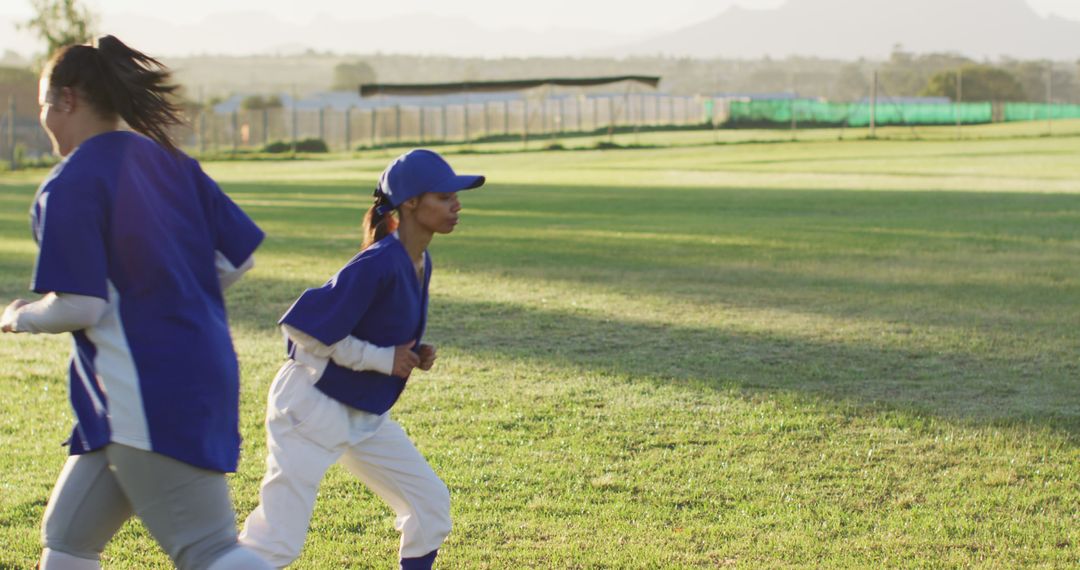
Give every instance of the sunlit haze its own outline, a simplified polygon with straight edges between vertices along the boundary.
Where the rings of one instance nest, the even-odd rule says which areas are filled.
[[[360,2],[353,0],[308,0],[303,2],[272,0],[187,0],[181,3],[149,2],[142,0],[90,0],[84,3],[100,16],[100,31],[116,34],[160,55],[281,53],[311,49],[341,52],[408,52],[447,55],[499,56],[616,54],[613,48],[706,20],[736,5],[749,9],[764,10],[780,7],[786,0],[673,0],[646,3],[621,0],[548,0],[528,3],[487,0]],[[24,57],[41,49],[38,41],[26,31],[14,30],[14,23],[26,20],[31,13],[29,0],[7,0],[0,9],[0,52],[11,49]],[[1080,0],[1026,0],[1039,16],[1055,15],[1080,22]],[[481,46],[468,39],[480,29],[486,32]],[[200,30],[208,31],[205,42],[194,41]],[[412,33],[416,39],[401,38]]]

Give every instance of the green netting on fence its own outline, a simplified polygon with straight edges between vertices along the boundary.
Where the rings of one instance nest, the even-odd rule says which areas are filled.
[[[819,125],[860,127],[870,125],[871,109],[869,103],[830,103],[814,101],[775,100],[771,101],[734,101],[730,103],[728,124],[735,125],[791,124],[793,111],[796,123]],[[993,118],[993,106],[989,103],[935,104],[913,103],[899,104],[889,103],[877,103],[875,121],[877,125],[943,125],[960,123],[967,124],[990,123]]]
[[[1080,105],[1068,104],[1022,103],[1005,103],[1002,117],[1006,121],[1027,121],[1057,119],[1067,119],[1080,118]]]

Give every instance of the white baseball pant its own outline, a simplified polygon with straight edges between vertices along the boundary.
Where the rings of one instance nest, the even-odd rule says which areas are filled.
[[[307,533],[319,484],[328,468],[337,460],[388,504],[396,514],[395,527],[401,534],[400,557],[408,558],[424,556],[440,547],[451,529],[449,492],[398,424],[386,414],[375,415],[352,408],[327,396],[314,387],[319,370],[290,359],[280,370],[270,389],[267,413],[267,468],[260,490],[260,504],[247,518],[239,541],[275,567],[285,567],[299,556]]]

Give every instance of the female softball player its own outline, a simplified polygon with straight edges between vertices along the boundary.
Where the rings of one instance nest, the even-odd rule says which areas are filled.
[[[401,532],[400,563],[403,570],[429,569],[451,528],[449,491],[388,412],[399,397],[414,367],[430,370],[437,355],[434,346],[418,343],[424,334],[432,263],[426,250],[434,235],[451,233],[458,221],[460,206],[456,192],[481,186],[485,177],[456,175],[444,159],[433,151],[418,149],[400,156],[385,169],[375,192],[375,203],[364,216],[362,249],[323,286],[305,291],[279,321],[287,338],[288,359],[273,382],[268,399],[267,424],[268,451],[267,468],[260,492],[260,504],[249,516],[239,539],[277,568],[292,563],[302,549],[320,482],[326,470],[337,460],[391,506],[396,514],[396,529]]]
[[[72,333],[75,345],[70,365],[70,398],[77,421],[70,439],[70,454],[46,508],[42,531],[44,548],[40,563],[41,570],[96,569],[106,544],[128,518],[136,514],[179,569],[216,569],[267,568],[264,561],[238,544],[235,518],[224,473],[236,470],[240,444],[238,421],[238,365],[228,329],[222,290],[252,266],[252,255],[264,234],[203,172],[197,162],[181,153],[170,140],[167,129],[181,122],[179,111],[169,99],[176,87],[167,83],[171,74],[157,61],[106,35],[94,44],[63,47],[47,64],[40,82],[41,122],[62,159],[39,188],[31,210],[31,225],[39,250],[31,289],[45,296],[35,302],[13,301],[0,318],[3,332]],[[121,121],[135,131],[121,130]]]

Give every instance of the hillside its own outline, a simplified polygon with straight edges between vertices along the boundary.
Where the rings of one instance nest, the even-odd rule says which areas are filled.
[[[638,54],[663,54],[702,57],[748,57],[801,55],[847,59],[858,57],[878,58],[887,56],[897,44],[915,53],[952,52],[975,58],[1053,59],[1058,60],[1080,58],[1080,23],[1054,16],[1044,18],[1035,13],[1024,0],[790,0],[782,7],[772,10],[750,10],[734,7],[709,20],[635,44],[614,47],[604,52],[613,55]]]

